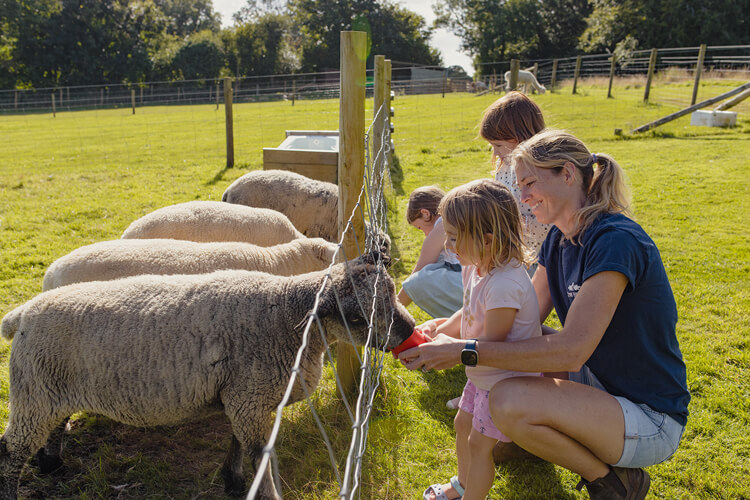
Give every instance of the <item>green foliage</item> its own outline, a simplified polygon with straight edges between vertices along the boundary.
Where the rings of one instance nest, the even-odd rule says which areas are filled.
[[[300,34],[300,46],[303,71],[321,71],[325,69],[338,68],[340,47],[340,31],[356,29],[368,31],[370,50],[368,55],[385,54],[393,60],[406,61],[424,65],[438,65],[442,62],[437,51],[429,47],[428,42],[431,31],[426,27],[424,18],[392,3],[376,0],[290,0],[289,4],[290,12],[295,28]]]
[[[236,68],[237,74],[242,75],[265,75],[288,72],[284,59],[287,34],[290,28],[290,23],[287,17],[277,14],[267,13],[255,19],[248,21],[234,28],[232,35],[233,50],[232,57],[236,58],[236,65],[232,65],[232,69]]]
[[[462,47],[474,56],[478,63],[506,61],[512,58],[533,58],[567,56],[575,50],[578,36],[585,27],[584,19],[590,9],[588,0],[491,0],[443,0],[434,6],[437,14],[436,25],[449,27],[462,41]]]
[[[153,0],[154,4],[160,9],[167,23],[166,30],[168,34],[183,38],[193,34],[207,30],[218,34],[221,27],[221,23],[220,14],[214,11],[212,0]]]
[[[627,37],[631,37],[639,42],[639,49],[696,46],[703,43],[711,45],[733,45],[750,43],[750,30],[748,26],[750,7],[750,0],[682,0],[666,2],[659,0],[594,0],[592,13],[586,20],[587,26],[581,35],[580,44],[581,49],[590,53],[599,53],[605,50],[614,50],[618,43]]]
[[[201,79],[210,79],[218,77],[224,64],[224,51],[220,38],[213,32],[206,30],[192,35],[180,46],[171,62],[171,66],[181,74],[182,78],[190,80]]]

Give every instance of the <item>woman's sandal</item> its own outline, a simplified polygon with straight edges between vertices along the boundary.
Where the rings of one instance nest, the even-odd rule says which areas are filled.
[[[430,500],[429,495],[431,491],[435,493],[435,500],[459,500],[463,497],[465,489],[461,485],[459,481],[457,476],[453,476],[450,480],[450,484],[456,491],[460,496],[456,499],[448,499],[443,489],[441,484],[434,484],[428,487],[423,493],[423,500]]]

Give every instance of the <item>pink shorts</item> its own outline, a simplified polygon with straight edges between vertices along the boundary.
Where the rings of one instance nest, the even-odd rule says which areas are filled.
[[[489,410],[489,391],[479,389],[469,380],[468,380],[463,391],[459,405],[459,409],[473,415],[472,426],[483,435],[504,442],[511,442],[511,440],[498,430],[492,421]]]

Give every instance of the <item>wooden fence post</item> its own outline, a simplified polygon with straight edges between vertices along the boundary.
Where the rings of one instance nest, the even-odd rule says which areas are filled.
[[[554,59],[552,69],[550,86],[550,90],[554,89],[554,88],[556,84],[556,79],[558,67],[559,60],[558,59]]]
[[[582,63],[582,56],[578,55],[576,59],[576,64],[574,74],[574,79],[572,91],[572,94],[576,94],[577,88],[577,84],[580,73],[580,71]]]
[[[384,146],[383,137],[389,109],[385,107],[385,55],[375,55],[374,60],[373,93],[373,119],[371,144],[372,148],[371,158],[373,177],[371,180],[370,188],[373,193],[378,193],[381,188],[380,181],[382,174],[382,167],[384,159],[382,152]]]
[[[56,117],[56,110],[55,99],[55,95],[54,91],[51,95],[51,101],[53,118]]]
[[[516,59],[512,59],[510,66],[510,79],[507,83],[508,87],[505,87],[510,91],[516,90],[518,83],[518,74],[520,67],[520,60]]]
[[[616,59],[614,55],[610,58],[611,63],[610,67],[609,80],[607,98],[611,98],[612,97],[611,93],[616,66]]]
[[[233,97],[232,82],[230,77],[224,77],[224,100],[225,110],[226,132],[226,154],[227,158],[226,167],[230,168],[234,166],[233,126],[233,120],[232,105]]]
[[[338,223],[339,235],[344,234],[343,249],[347,258],[353,258],[358,255],[357,242],[364,243],[364,223],[359,217],[352,217],[352,230],[346,231],[347,224],[357,203],[362,186],[364,173],[365,97],[365,88],[366,78],[365,65],[367,50],[367,33],[355,31],[341,31],[340,36],[340,99],[338,179],[339,189]],[[337,374],[344,390],[349,391],[355,387],[357,372],[360,368],[358,358],[358,349],[346,342],[338,342],[337,351]]]
[[[695,79],[691,102],[691,105],[694,105],[696,101],[702,69],[704,61],[706,50],[706,44],[701,44],[695,70]]]
[[[135,112],[135,89],[132,89],[131,87],[131,101],[132,113],[134,116]]]
[[[647,75],[647,79],[645,88],[643,101],[648,102],[650,91],[652,81],[655,70],[657,58],[657,48],[652,48],[649,61],[649,66]]]
[[[217,79],[216,88],[216,108],[218,111],[219,107],[220,91],[220,85]]]

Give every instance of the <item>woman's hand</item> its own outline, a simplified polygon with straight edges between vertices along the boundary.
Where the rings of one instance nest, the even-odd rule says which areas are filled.
[[[425,343],[403,352],[399,355],[399,359],[405,367],[412,370],[421,368],[424,371],[434,369],[441,370],[450,368],[460,363],[461,352],[465,344],[465,341],[453,338],[443,334],[438,334],[432,342]]]

